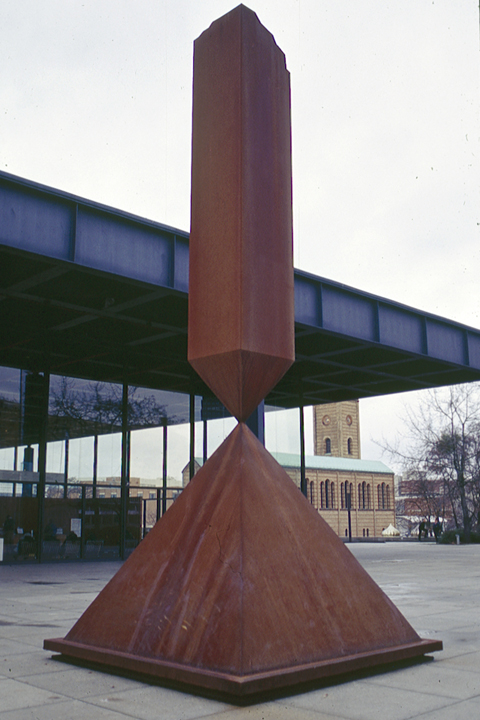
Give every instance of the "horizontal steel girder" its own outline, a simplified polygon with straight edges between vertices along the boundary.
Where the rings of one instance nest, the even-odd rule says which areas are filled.
[[[212,394],[187,363],[188,241],[187,233],[0,172],[0,306],[3,313],[0,340],[0,364],[34,370],[47,369],[53,373],[208,395]],[[286,407],[364,397],[480,380],[480,331],[298,270],[295,274],[295,314],[296,362],[267,398],[268,403]]]

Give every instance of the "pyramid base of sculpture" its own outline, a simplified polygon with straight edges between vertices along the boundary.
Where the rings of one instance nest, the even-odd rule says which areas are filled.
[[[421,656],[442,648],[442,642],[423,640],[345,546],[248,428],[241,422],[195,476],[180,496],[83,614],[64,639],[45,640],[44,647],[82,661],[97,663],[148,677],[239,697],[246,697]]]
[[[427,653],[442,650],[442,641],[421,640],[406,645],[343,657],[264,672],[260,672],[242,676],[191,667],[177,663],[162,661],[84,645],[61,639],[45,640],[44,648],[87,663],[94,663],[143,676],[147,679],[163,681],[167,684],[190,686],[239,698],[288,688],[294,690],[296,686],[388,665],[421,657]]]

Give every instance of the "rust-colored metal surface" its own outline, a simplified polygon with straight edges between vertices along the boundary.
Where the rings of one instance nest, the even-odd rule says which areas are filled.
[[[188,357],[191,364],[231,413],[241,421],[248,417],[294,361],[294,320],[291,173],[290,85],[283,53],[252,11],[241,5],[214,23],[195,41],[193,118]]]
[[[45,647],[69,655],[241,695],[422,654],[442,647],[440,642],[421,641],[416,632],[299,491],[277,463],[245,425],[240,423],[194,478],[175,503],[82,616],[64,640],[47,640]]]
[[[109,651],[59,639],[45,641],[45,648],[84,661],[122,670],[173,683],[216,691],[237,698],[246,697],[290,687],[294,690],[296,686],[328,678],[336,677],[383,665],[402,662],[417,658],[421,655],[442,649],[441,641],[422,640],[416,643],[338,658],[303,665],[299,664],[277,670],[240,676],[195,668],[153,659],[146,659],[126,653]]]
[[[422,655],[442,648],[441,642],[423,641],[243,422],[238,424],[64,639],[45,640],[46,648],[77,658],[241,696]],[[192,187],[192,229],[190,241],[189,360],[225,405],[240,421],[247,418],[294,360],[289,85],[284,56],[250,9],[240,6],[214,24],[196,41]]]

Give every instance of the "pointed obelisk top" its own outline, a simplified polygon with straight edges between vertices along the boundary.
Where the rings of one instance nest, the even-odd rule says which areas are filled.
[[[241,5],[213,23],[195,42],[193,119],[188,355],[190,363],[227,408],[240,420],[245,420],[294,362],[294,300],[293,277],[290,99],[290,83],[283,53],[252,11]]]

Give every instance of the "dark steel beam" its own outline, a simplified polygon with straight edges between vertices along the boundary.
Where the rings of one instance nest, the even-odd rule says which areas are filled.
[[[48,366],[52,372],[99,380],[122,381],[150,387],[209,395],[209,390],[187,363],[188,233],[0,172],[0,309],[3,317],[0,332],[0,364],[35,369]],[[267,403],[288,407],[299,406],[298,387],[303,387],[305,404],[363,397],[480,379],[480,331],[298,270],[294,273],[296,362],[267,398]]]

